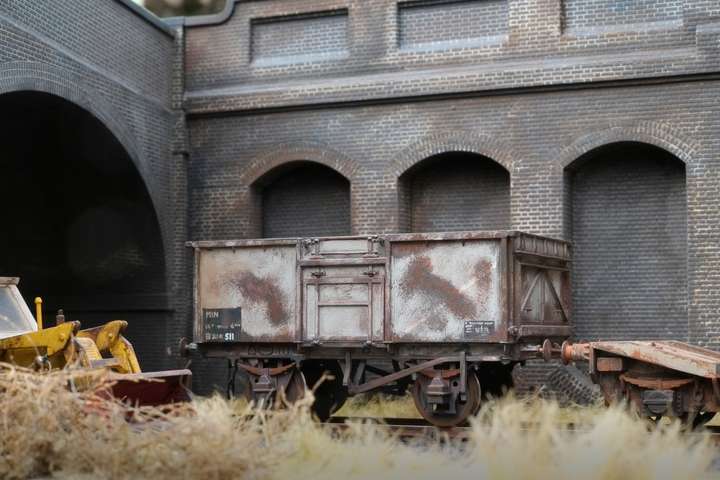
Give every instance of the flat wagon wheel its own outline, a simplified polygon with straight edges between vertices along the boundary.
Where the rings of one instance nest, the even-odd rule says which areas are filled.
[[[460,425],[466,422],[470,416],[476,414],[480,407],[480,384],[476,375],[468,372],[464,397],[457,392],[459,386],[460,376],[447,379],[438,377],[433,378],[421,373],[417,378],[411,390],[415,406],[422,417],[432,424],[438,427],[452,427]],[[437,394],[438,378],[442,382],[447,394],[443,396],[444,402],[439,402],[440,398]],[[434,379],[436,384],[432,385]]]

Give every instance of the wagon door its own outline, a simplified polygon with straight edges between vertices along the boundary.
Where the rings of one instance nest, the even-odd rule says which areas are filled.
[[[564,242],[522,234],[514,239],[515,310],[514,321],[519,337],[532,337],[541,338],[566,337],[570,335],[571,310],[569,262],[570,264],[570,247]]]
[[[363,239],[345,238],[341,239],[313,239],[304,241],[301,274],[303,305],[303,341],[316,343],[335,342],[355,343],[382,342],[384,327],[385,281],[386,275],[384,258],[381,243],[375,239]]]

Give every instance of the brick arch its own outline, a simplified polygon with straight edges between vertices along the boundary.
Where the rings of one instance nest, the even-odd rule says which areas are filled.
[[[86,82],[83,78],[69,70],[42,62],[19,61],[4,63],[0,69],[0,95],[23,91],[46,93],[63,99],[85,110],[106,127],[122,146],[137,170],[147,191],[159,225],[163,248],[167,252],[169,234],[161,218],[165,211],[164,203],[159,197],[160,193],[154,186],[151,175],[147,168],[139,147],[130,127],[121,119],[125,117]]]
[[[613,125],[605,129],[584,134],[559,152],[557,159],[558,164],[564,169],[570,166],[579,158],[597,148],[614,143],[625,142],[632,142],[643,143],[660,148],[674,155],[688,166],[693,165],[695,154],[698,148],[693,142],[686,140],[672,130],[669,126],[652,122],[639,122],[634,124],[618,125]]]
[[[467,132],[469,133],[443,133],[428,136],[403,150],[391,165],[393,169],[392,175],[397,179],[414,166],[426,159],[439,154],[451,152],[464,152],[478,154],[488,158],[505,168],[511,174],[515,156],[513,150],[502,142],[487,135]]]
[[[357,165],[348,157],[324,145],[312,144],[288,144],[277,147],[254,158],[240,176],[240,184],[247,186],[252,186],[265,175],[278,167],[294,162],[301,161],[316,163],[326,166],[340,174],[349,181],[352,189],[353,184],[357,177],[358,171]]]
[[[564,174],[564,211],[565,235],[574,242],[573,299],[576,334],[584,338],[629,339],[647,338],[649,331],[652,338],[686,340],[688,315],[688,219],[692,182],[688,182],[697,147],[674,132],[669,126],[652,122],[639,122],[630,124],[618,124],[583,135],[562,151],[557,161]],[[597,152],[599,156],[582,165],[575,162]]]
[[[96,92],[88,86],[87,82],[69,70],[39,62],[11,62],[3,65],[0,71],[0,95],[20,91],[33,91],[55,95],[77,105],[90,113],[100,121],[117,138],[132,160],[146,183],[150,177],[140,157],[140,151],[129,127],[122,122],[122,115]]]
[[[400,231],[443,231],[477,229],[507,229],[511,224],[511,185],[514,154],[511,148],[499,141],[483,134],[464,132],[452,133],[445,132],[429,136],[403,150],[390,167],[397,191],[397,209],[398,227]],[[453,162],[449,169],[442,168],[437,164],[424,163],[427,159],[445,154],[450,155],[465,154],[478,155],[487,160],[481,162],[466,158],[460,164]],[[416,172],[414,168],[422,163],[432,169]],[[479,202],[483,208],[468,207]],[[470,169],[474,173],[468,176]]]
[[[359,169],[356,163],[343,154],[321,144],[306,143],[286,144],[278,146],[255,157],[241,174],[239,182],[247,196],[248,209],[246,213],[249,236],[259,237],[263,235],[263,213],[261,205],[261,189],[259,183],[267,174],[280,167],[297,162],[307,162],[327,167],[347,180],[349,184],[350,219],[350,227],[354,232],[354,210],[353,205],[357,198],[357,179],[359,175]]]
[[[111,98],[112,93],[93,89],[84,75],[40,62],[14,62],[0,65],[0,93],[5,109],[4,124],[18,133],[17,147],[31,139],[35,111],[42,115],[42,144],[26,156],[19,148],[8,157],[5,168],[10,177],[21,180],[28,178],[26,165],[32,166],[39,195],[24,196],[21,181],[12,193],[18,197],[18,205],[10,219],[18,227],[17,234],[3,243],[9,253],[0,260],[9,271],[24,278],[25,293],[44,292],[48,309],[63,307],[78,314],[86,328],[110,318],[125,318],[129,323],[128,334],[140,353],[158,351],[158,341],[167,330],[173,317],[172,274],[178,263],[173,263],[173,224],[166,221],[167,206],[165,194],[151,174],[146,155],[134,133],[132,121]],[[159,367],[165,362],[159,355],[148,355],[148,366]],[[118,168],[94,168],[109,158]],[[42,238],[39,248],[30,248],[27,238]],[[70,193],[68,202],[52,202],[56,198],[64,198],[64,192]],[[78,169],[65,176],[69,164]],[[66,122],[66,118],[78,119],[79,130],[74,122]]]

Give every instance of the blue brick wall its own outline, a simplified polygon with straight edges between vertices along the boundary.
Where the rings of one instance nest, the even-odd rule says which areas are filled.
[[[308,15],[302,15],[257,19],[251,22],[251,52],[253,65],[276,65],[328,60],[348,54],[347,10],[339,10]]]
[[[311,160],[337,171],[348,183],[319,175],[265,198],[265,206],[316,204],[332,207],[322,215],[353,233],[383,233],[413,228],[459,228],[495,224],[578,241],[578,289],[575,298],[579,333],[594,337],[614,335],[687,338],[697,343],[720,348],[718,257],[717,249],[720,107],[720,6],[716,0],[679,1],[495,0],[435,1],[347,0],[233,1],[230,16],[178,22],[174,37],[136,14],[122,1],[37,2],[9,0],[0,4],[0,89],[45,88],[96,111],[131,154],[155,204],[164,241],[171,308],[161,313],[166,326],[133,330],[153,365],[171,365],[163,350],[190,329],[190,277],[184,240],[259,236],[265,231],[289,232],[300,225],[279,213],[264,216],[257,178],[289,161]],[[653,144],[674,154],[686,177],[657,167],[658,158],[622,157],[600,159],[581,168],[573,162],[598,146],[625,140]],[[437,168],[409,179],[414,164],[444,152],[464,152],[495,161],[498,167]],[[601,271],[611,257],[638,268]],[[635,206],[607,223],[606,209],[620,210],[627,205]],[[605,291],[614,301],[591,302],[596,290]],[[197,372],[208,375],[218,365],[196,364]],[[647,303],[650,289],[663,301]],[[424,206],[413,213],[413,198]]]
[[[401,49],[447,49],[472,48],[478,44],[503,41],[509,30],[508,19],[508,0],[478,0],[448,1],[427,0],[404,2],[398,4],[398,41]]]
[[[668,28],[678,27],[682,24],[684,2],[680,0],[563,0],[565,28],[569,31],[579,31],[626,30],[631,29],[638,30],[663,27]],[[680,25],[672,25],[678,21]]]
[[[185,173],[175,161],[173,145],[176,125],[182,116],[175,99],[182,96],[174,75],[178,42],[170,29],[147,20],[122,1],[109,0],[47,1],[9,0],[0,3],[0,95],[22,90],[48,93],[67,100],[98,118],[120,143],[143,181],[154,206],[157,225],[163,242],[146,253],[165,252],[159,262],[167,267],[158,274],[164,278],[148,287],[144,295],[122,296],[122,288],[106,290],[107,297],[76,299],[69,311],[70,318],[84,320],[86,325],[115,318],[126,318],[131,321],[130,338],[141,352],[144,369],[156,369],[179,365],[166,354],[166,346],[174,345],[178,337],[187,327],[189,316],[189,290],[185,268],[186,252],[182,244],[187,237],[182,203],[176,203]],[[56,232],[46,240],[60,245],[65,239],[62,232]],[[106,151],[95,151],[96,158],[109,162],[114,160]],[[27,216],[34,217],[44,212],[28,212]],[[41,292],[50,298],[55,292]],[[27,254],[16,250],[13,255]]]

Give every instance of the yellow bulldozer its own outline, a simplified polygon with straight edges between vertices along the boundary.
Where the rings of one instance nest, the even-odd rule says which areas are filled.
[[[137,357],[131,344],[122,334],[128,323],[123,320],[114,320],[98,327],[81,330],[79,321],[66,321],[61,310],[57,313],[55,326],[45,328],[43,324],[41,298],[35,298],[36,317],[34,318],[18,289],[19,278],[13,277],[0,277],[0,361],[37,370],[45,370],[75,367],[91,369],[103,368],[109,370],[112,386],[112,396],[140,406],[161,405],[190,400],[190,387],[191,372],[187,369],[152,372],[142,372]]]

